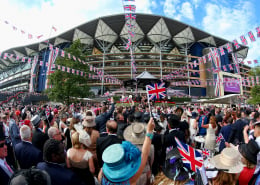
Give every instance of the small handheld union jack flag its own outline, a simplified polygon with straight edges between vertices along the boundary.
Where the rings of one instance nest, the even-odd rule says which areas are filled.
[[[202,150],[202,154],[205,156],[209,156],[210,154],[210,150],[209,150],[205,148]]]
[[[190,169],[195,172],[203,166],[203,159],[201,153],[197,150],[186,144],[185,144],[178,140],[179,139],[175,137],[176,143],[177,143],[177,147],[182,157],[183,164]]]
[[[154,99],[158,99],[166,97],[166,92],[165,83],[154,83],[156,84],[146,85],[146,90],[148,95],[148,99],[150,100]]]
[[[220,133],[218,137],[216,139],[217,144],[219,144],[223,138],[223,140],[225,140],[222,134]]]

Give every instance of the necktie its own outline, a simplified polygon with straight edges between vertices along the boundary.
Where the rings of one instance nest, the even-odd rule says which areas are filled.
[[[9,171],[9,172],[13,173],[13,171],[9,165],[8,165],[6,161],[4,161],[5,166],[6,166]]]

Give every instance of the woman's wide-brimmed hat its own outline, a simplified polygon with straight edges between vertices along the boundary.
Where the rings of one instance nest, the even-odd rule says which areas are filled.
[[[145,138],[146,132],[146,124],[135,122],[130,125],[124,130],[124,134],[123,135],[125,140],[129,141],[134,144],[143,144]]]
[[[255,140],[252,139],[251,138],[247,144],[243,144],[239,145],[239,151],[242,155],[244,157],[250,162],[254,164],[257,164],[257,155],[259,151],[259,147]]]
[[[104,161],[103,168],[102,168],[106,179],[107,179],[111,182],[124,182],[128,180],[135,175],[139,168],[141,164],[141,153],[139,149],[128,141],[123,141],[122,144],[115,144],[111,145],[105,149],[102,156],[102,160]]]
[[[85,114],[84,121],[82,123],[83,126],[88,127],[95,127],[96,126],[95,119],[96,117],[94,112],[90,110],[87,110]],[[89,112],[90,114],[91,112],[92,116],[88,115]]]
[[[242,172],[243,166],[241,162],[241,156],[237,149],[231,148],[224,148],[221,153],[213,157],[210,161],[210,163],[218,169],[223,170],[228,173],[234,173],[234,174]]]

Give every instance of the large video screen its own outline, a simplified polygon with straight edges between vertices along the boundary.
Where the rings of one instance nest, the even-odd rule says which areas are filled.
[[[224,87],[224,92],[231,93],[240,94],[240,80],[238,78],[234,78],[223,76],[224,78],[223,77],[224,82],[223,80],[224,85],[223,83]]]

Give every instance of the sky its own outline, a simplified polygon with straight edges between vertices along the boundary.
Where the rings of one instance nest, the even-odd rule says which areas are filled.
[[[115,14],[124,13],[122,0],[0,0],[0,52],[12,48],[42,41],[65,32],[77,26],[99,17]],[[241,43],[239,38],[242,34],[246,35],[250,30],[256,35],[256,27],[260,26],[260,0],[135,0],[136,9],[136,13],[145,13],[165,16],[185,23],[193,26],[214,35],[231,41],[236,39]],[[260,37],[254,42],[249,41],[249,48],[247,60],[260,60]],[[33,38],[29,39],[27,34],[32,34]],[[44,35],[38,40],[36,36]],[[26,34],[20,33],[22,29]],[[52,27],[56,27],[56,32]]]

